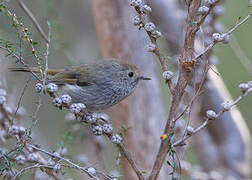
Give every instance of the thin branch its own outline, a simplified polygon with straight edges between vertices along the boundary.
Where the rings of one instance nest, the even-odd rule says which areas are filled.
[[[0,49],[2,49],[6,51],[12,55],[14,57],[22,64],[27,68],[29,69],[31,73],[37,80],[41,82],[41,80],[39,76],[31,70],[31,67],[24,62],[22,58],[21,58],[16,54],[9,48],[8,48],[1,46],[0,45]]]
[[[250,12],[244,19],[237,24],[225,34],[228,34],[229,35],[234,31],[240,26],[246,22],[252,15],[252,12]]]
[[[186,130],[190,123],[191,117],[191,112],[194,101],[195,103],[196,98],[200,96],[202,94],[201,91],[201,90],[203,86],[208,72],[210,68],[208,67],[210,67],[208,63],[208,59],[207,59],[204,65],[203,75],[200,82],[198,89],[195,94],[190,103],[188,108],[189,108],[188,120],[186,126],[185,125],[185,130],[183,136],[187,135],[186,134]]]
[[[17,107],[12,118],[11,125],[13,125],[13,122],[16,115],[21,104],[21,101],[28,86],[31,79],[29,78],[26,82],[26,83],[23,89],[20,97],[18,102]]]
[[[31,132],[31,131],[36,124],[37,124],[38,118],[37,116],[40,108],[42,105],[42,98],[40,94],[39,99],[39,100],[35,111],[32,116],[32,123],[30,127],[29,128],[29,132]]]
[[[214,47],[217,42],[215,41],[213,42],[207,47],[202,51],[204,52],[202,52],[198,55],[197,55],[195,59],[197,60],[205,55]]]
[[[246,22],[247,22],[247,21],[252,15],[251,11],[242,21],[237,24],[227,32],[223,34],[229,35],[233,32],[239,28],[237,27],[239,27]],[[217,43],[218,42],[214,41],[204,50],[198,55],[196,56],[195,60],[197,60],[209,52]]]
[[[148,36],[151,41],[155,46],[156,47],[154,51],[151,52],[154,54],[155,54],[159,61],[163,72],[167,71],[168,69],[165,62],[165,58],[163,57],[162,56],[158,47],[157,40],[157,38],[153,37],[151,33],[152,32],[147,31],[146,32]],[[139,7],[135,7],[136,12],[139,14],[141,20],[141,24],[139,25],[142,25],[138,28],[144,27],[146,23],[146,21],[145,14],[144,14],[140,11]],[[172,80],[170,79],[168,81],[167,79],[167,83],[170,91],[172,94],[174,91],[174,89],[172,84]]]
[[[197,128],[191,133],[172,144],[172,147],[180,146],[185,144],[185,141],[204,128],[211,122],[216,119],[217,119],[227,111],[221,110],[217,115],[217,117],[215,119],[211,120],[208,118]],[[248,93],[252,91],[252,88],[249,89],[237,98],[234,102],[230,104],[230,108],[236,105],[246,96],[247,96]]]
[[[45,65],[43,75],[44,73],[43,86],[45,88],[47,78],[48,64],[48,58],[50,51],[50,42],[51,30],[51,26],[49,22],[48,23],[48,40],[46,44],[46,48],[45,61]]]
[[[50,39],[48,38],[38,22],[34,16],[28,8],[22,1],[23,0],[17,0],[19,5],[24,11],[31,20],[35,26],[38,31],[46,42],[49,43],[50,43]]]
[[[48,63],[48,57],[50,53],[50,43],[51,37],[50,39],[51,35],[51,26],[49,22],[48,23],[48,42],[46,44],[45,62],[45,64],[43,74],[43,88],[45,89],[47,79]],[[41,106],[42,106],[42,99],[41,95],[40,95],[38,104],[36,109],[32,117],[32,124],[30,128],[29,129],[30,132],[35,125],[36,125],[38,120],[37,115]]]
[[[22,174],[26,171],[31,170],[29,169],[40,168],[48,168],[53,169],[53,166],[43,165],[39,164],[35,164],[35,165],[30,166],[22,169],[18,172],[15,174],[16,175],[12,177],[11,180],[15,180],[16,179]]]
[[[132,157],[123,145],[122,143],[118,144],[117,144],[121,153],[124,154],[125,158],[126,158],[134,171],[140,180],[144,180],[144,177],[142,173],[137,167],[135,162]],[[85,117],[85,113],[89,113],[87,112],[83,112],[75,115],[79,117],[80,117],[81,121],[79,122],[83,122],[82,121]],[[51,93],[50,96],[52,97],[56,97],[58,96],[54,93]],[[67,106],[65,103],[64,107],[67,109],[69,109],[70,108],[68,104]],[[105,134],[109,139],[111,138],[111,134]],[[102,121],[104,121],[103,119]],[[35,148],[36,150],[36,147]]]
[[[126,158],[132,167],[134,171],[135,171],[137,175],[140,180],[144,180],[145,179],[143,175],[142,176],[142,172],[138,169],[136,164],[129,153],[126,149],[122,144],[119,144],[118,146],[120,150]]]
[[[7,152],[1,155],[0,158],[1,159],[8,156],[8,155],[17,150],[18,150],[18,148],[20,147],[16,146]]]
[[[211,13],[214,8],[220,1],[221,0],[217,0],[217,1],[210,5],[209,10],[205,13],[197,24],[195,30],[195,32],[198,31],[198,30],[205,20],[207,16]]]
[[[65,158],[58,155],[54,154],[42,149],[37,147],[33,145],[28,145],[37,151],[41,152],[55,158],[55,157],[66,162],[71,165],[75,168],[81,171],[86,173],[88,175],[93,178],[97,179],[99,179],[88,172],[87,168],[82,167],[74,163],[68,159]]]

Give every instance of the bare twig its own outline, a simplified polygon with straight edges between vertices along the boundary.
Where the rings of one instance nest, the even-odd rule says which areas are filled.
[[[36,124],[37,124],[38,118],[37,116],[40,108],[42,105],[42,98],[40,94],[37,106],[35,111],[32,116],[32,123],[30,127],[29,128],[30,133],[31,131]]]
[[[217,0],[217,1],[210,5],[209,9],[201,18],[199,22],[198,22],[194,31],[197,32],[200,27],[203,23],[208,15],[211,13],[214,8],[220,1],[221,0]]]
[[[74,163],[70,160],[63,157],[49,152],[43,149],[37,147],[33,145],[28,145],[37,151],[41,152],[48,155],[52,157],[55,157],[66,162],[75,168],[83,172],[84,172],[91,177],[95,179],[99,179],[88,172],[87,168],[82,167]]]
[[[185,141],[204,128],[211,122],[213,121],[208,118],[207,117],[206,121],[203,122],[199,127],[195,129],[192,133],[188,134],[179,140],[172,144],[172,147],[180,146],[185,144]],[[230,108],[236,105],[250,92],[252,91],[252,88],[249,89],[244,93],[237,98],[234,102],[230,104]],[[217,115],[216,119],[217,119],[227,111],[221,110]]]
[[[15,174],[16,175],[12,177],[11,180],[15,180],[16,179],[22,174],[26,171],[31,170],[29,169],[40,168],[48,168],[53,169],[53,166],[39,164],[35,164],[35,165],[30,166],[22,169],[18,172]]]
[[[223,33],[229,35],[233,32],[239,28],[237,27],[239,27],[246,22],[247,22],[247,21],[252,15],[252,13],[249,14],[241,21],[228,31],[229,32]],[[207,53],[214,47],[217,42],[215,41],[213,41],[205,50],[195,57],[196,61],[197,60],[203,56]]]
[[[8,48],[1,46],[0,45],[0,49],[2,49],[6,51],[12,55],[14,57],[22,64],[27,68],[29,69],[31,73],[37,80],[41,82],[41,80],[39,76],[31,70],[31,67],[24,62],[22,58],[21,58],[16,54],[9,48]]]
[[[18,102],[17,107],[12,118],[11,125],[13,125],[13,122],[16,115],[21,104],[21,101],[28,86],[31,79],[29,78],[26,82],[26,83],[23,89],[20,97]]]
[[[48,63],[48,57],[50,53],[50,44],[51,30],[51,26],[49,22],[48,23],[48,42],[46,44],[45,62],[45,64],[43,74],[43,88],[45,89],[47,79]],[[32,128],[36,125],[38,120],[37,115],[41,106],[42,106],[42,98],[40,94],[39,99],[39,101],[36,109],[32,117],[32,124],[30,128],[29,127],[30,132]]]
[[[128,161],[136,173],[139,179],[139,180],[143,180],[145,179],[143,175],[142,176],[142,172],[138,169],[136,164],[129,153],[126,149],[123,144],[119,144],[118,146],[120,150]]]
[[[38,22],[34,16],[28,8],[22,1],[23,0],[17,0],[19,5],[24,11],[31,20],[35,26],[36,28],[39,32],[43,38],[47,43],[50,43],[50,39],[48,38]]]
[[[50,42],[51,30],[51,26],[49,22],[48,23],[48,41],[45,42],[47,42],[46,44],[46,48],[45,61],[45,65],[43,75],[44,73],[43,84],[44,89],[46,84],[47,79],[48,63],[48,58],[50,51]]]
[[[240,26],[246,22],[252,15],[252,12],[250,12],[243,20],[238,23],[225,34],[228,34],[229,35],[234,31]]]
[[[186,134],[186,130],[190,123],[191,117],[191,112],[194,101],[195,103],[196,98],[202,94],[201,91],[205,81],[209,68],[210,67],[208,63],[208,61],[207,59],[204,65],[203,75],[199,84],[199,86],[197,90],[190,103],[189,104],[188,108],[189,108],[188,120],[186,126],[185,125],[185,130],[183,136],[187,135]]]

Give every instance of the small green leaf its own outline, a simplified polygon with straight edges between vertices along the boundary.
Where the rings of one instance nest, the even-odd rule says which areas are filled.
[[[172,57],[170,56],[165,56],[164,58],[168,60],[172,60]]]
[[[44,167],[40,167],[40,169],[43,173],[45,171]]]
[[[127,127],[123,125],[122,124],[121,128],[123,132],[127,132],[130,128],[131,130],[131,127]]]
[[[177,169],[178,167],[177,163],[175,161],[173,165],[174,169]]]
[[[171,175],[173,176],[174,174],[174,172],[171,172],[171,173],[168,174]]]
[[[51,27],[51,22],[49,21],[47,21],[48,26]]]
[[[2,178],[2,180],[5,180],[7,176],[7,174],[5,174]]]
[[[37,45],[38,43],[39,42],[35,41],[31,43],[34,45]]]
[[[173,132],[169,134],[169,140],[171,140],[174,135],[174,132]]]
[[[168,159],[166,162],[170,167],[171,165],[171,164]]]
[[[148,172],[144,170],[143,170],[139,172],[143,173],[141,174],[146,174]]]
[[[189,24],[192,26],[193,26],[197,25],[197,21],[194,21]]]

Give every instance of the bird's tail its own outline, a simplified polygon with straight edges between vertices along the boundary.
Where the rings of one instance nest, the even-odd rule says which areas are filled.
[[[14,71],[27,72],[41,73],[43,72],[39,69],[34,67],[11,67],[7,68],[11,71]]]
[[[11,71],[13,71],[18,72],[16,71],[23,72],[32,72],[37,74],[41,74],[43,73],[41,69],[34,67],[11,67],[7,68]],[[48,69],[47,72],[47,74],[52,76],[56,74],[60,73],[65,70],[63,69]]]

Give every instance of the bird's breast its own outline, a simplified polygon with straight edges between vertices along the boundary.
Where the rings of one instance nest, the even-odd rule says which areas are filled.
[[[65,85],[63,88],[63,93],[65,93],[69,94],[72,98],[73,103],[84,103],[89,111],[97,111],[105,109],[116,104],[128,96],[133,92],[134,88],[132,89],[119,84],[117,85],[112,84],[114,85],[102,84],[98,85],[94,84],[96,85],[85,86],[71,85]]]

